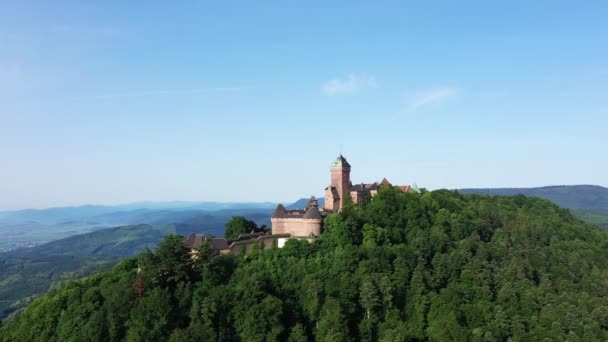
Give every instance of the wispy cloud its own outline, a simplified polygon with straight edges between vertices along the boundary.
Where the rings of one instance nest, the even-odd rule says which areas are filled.
[[[461,92],[458,88],[450,87],[439,87],[430,89],[413,93],[406,94],[407,101],[409,104],[409,108],[413,110],[432,105],[441,103],[454,98],[458,96]]]
[[[378,85],[377,84],[375,77],[371,76],[350,74],[346,78],[342,79],[333,79],[326,82],[321,86],[321,89],[324,94],[329,96],[343,94],[351,94],[365,89],[374,88]]]
[[[210,88],[202,88],[180,89],[172,89],[150,90],[146,90],[122,92],[106,93],[93,95],[89,96],[85,96],[86,98],[105,99],[119,98],[140,97],[170,95],[192,94],[203,93],[225,92],[229,92],[240,91],[243,87],[214,87]]]

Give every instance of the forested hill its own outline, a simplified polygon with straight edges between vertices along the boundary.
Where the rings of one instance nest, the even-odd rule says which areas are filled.
[[[569,186],[550,186],[534,188],[492,188],[462,189],[458,192],[465,193],[473,193],[489,195],[505,195],[510,196],[520,194],[543,198],[551,201],[562,207],[571,209],[574,215],[584,220],[603,227],[608,228],[608,188],[594,185],[573,185]]]
[[[175,225],[169,225],[154,227],[147,225],[138,225],[112,228],[73,236],[30,248],[26,248],[8,252],[0,253],[0,320],[25,306],[28,298],[44,294],[49,288],[67,280],[76,279],[112,268],[118,262],[125,257],[136,255],[147,248],[155,248],[165,235],[177,232]]]
[[[0,329],[0,341],[121,340],[144,341],[277,341],[407,341],[604,341],[608,339],[608,232],[574,218],[570,212],[542,199],[521,197],[489,197],[444,191],[416,194],[383,187],[375,198],[363,207],[348,206],[340,213],[327,217],[323,236],[312,244],[290,239],[283,249],[255,250],[244,256],[224,255],[212,257],[208,246],[203,245],[195,262],[191,259],[181,236],[169,235],[155,252],[147,252],[124,260],[112,270],[68,284],[35,301],[16,317],[5,322]]]
[[[510,196],[520,194],[538,197],[546,199],[564,208],[592,210],[608,211],[608,188],[594,185],[577,185],[567,186],[550,186],[534,188],[493,188],[461,189],[457,191],[464,193],[474,193],[481,194]]]
[[[68,280],[77,279],[112,267],[123,258],[135,255],[148,248],[154,249],[166,234],[176,233],[186,235],[193,233],[223,235],[225,223],[234,215],[245,214],[253,220],[262,224],[270,224],[270,210],[262,208],[237,208],[212,212],[198,211],[146,211],[149,215],[145,220],[154,222],[160,218],[162,223],[172,219],[180,219],[179,223],[156,225],[142,224],[103,229],[83,234],[74,235],[30,248],[22,248],[0,254],[0,321],[23,307],[30,298],[44,294],[48,289]],[[133,217],[131,212],[126,212],[127,217]]]

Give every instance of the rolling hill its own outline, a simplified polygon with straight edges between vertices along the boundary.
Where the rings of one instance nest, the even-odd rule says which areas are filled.
[[[562,207],[570,209],[577,217],[600,226],[608,228],[608,188],[594,185],[574,185],[570,186],[550,186],[534,188],[480,188],[458,189],[460,193],[471,194],[495,195],[510,196],[520,194],[527,196],[540,197],[548,200]]]
[[[481,194],[510,196],[520,194],[527,196],[532,196],[546,199],[562,207],[572,209],[578,209],[608,211],[608,188],[594,185],[575,185],[565,186],[551,186],[532,188],[495,188],[459,189],[458,191],[462,193],[474,193]]]
[[[137,225],[112,228],[73,236],[30,248],[24,248],[0,254],[0,319],[24,306],[30,297],[40,295],[64,281],[83,277],[96,272],[113,267],[118,261],[125,257],[136,255],[147,248],[153,249],[163,239],[166,234],[175,233],[176,229],[174,225],[155,227],[148,225]]]

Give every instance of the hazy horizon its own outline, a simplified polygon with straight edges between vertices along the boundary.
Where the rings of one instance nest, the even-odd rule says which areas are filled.
[[[604,156],[608,141],[608,43],[608,6],[603,2],[570,3],[549,1],[492,3],[477,1],[409,4],[387,1],[368,3],[209,3],[190,1],[173,4],[132,4],[110,0],[102,3],[0,3],[0,211],[102,203],[108,205],[148,201],[281,202],[321,194],[329,182],[329,165],[341,151],[352,165],[352,183],[380,181],[384,176],[394,184],[416,184],[429,189],[528,187],[569,184],[608,185],[608,161]]]
[[[324,198],[323,193],[318,194],[304,195],[296,198],[284,200],[243,201],[227,201],[197,200],[196,199],[190,200],[139,200],[131,202],[99,203],[94,202],[76,203],[59,206],[41,207],[28,207],[8,209],[4,209],[0,208],[0,212],[7,212],[27,210],[41,210],[71,207],[96,206],[106,206],[110,207],[117,206],[130,206],[150,204],[158,205],[163,204],[169,204],[182,203],[186,205],[207,203],[230,204],[276,204],[281,203],[286,205],[288,204],[292,204],[299,200],[308,198],[313,195],[318,198]],[[468,187],[450,188],[447,190],[472,189],[482,189],[489,188],[496,189],[519,188],[540,188],[558,186],[598,186],[608,188],[605,186],[594,184],[556,184],[552,185],[547,185],[527,187],[513,187],[509,186],[505,187]],[[437,189],[427,189],[428,190],[439,190]]]

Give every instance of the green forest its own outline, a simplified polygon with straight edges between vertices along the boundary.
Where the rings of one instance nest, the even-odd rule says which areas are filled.
[[[443,190],[415,194],[383,186],[376,197],[360,206],[348,205],[339,213],[326,217],[323,235],[314,242],[289,240],[283,248],[254,249],[247,255],[214,255],[209,245],[201,245],[196,261],[191,258],[182,235],[168,235],[155,251],[148,251],[122,261],[111,270],[63,285],[34,301],[0,327],[0,341],[414,341],[608,341],[608,232],[574,217],[569,211],[540,198],[469,195]]]

